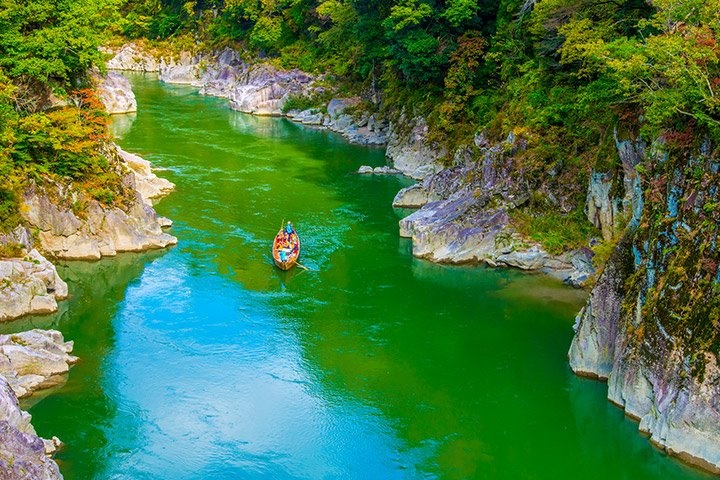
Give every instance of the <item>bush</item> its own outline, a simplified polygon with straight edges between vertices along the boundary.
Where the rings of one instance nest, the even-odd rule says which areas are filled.
[[[548,253],[556,255],[572,249],[587,246],[591,237],[599,234],[598,230],[587,221],[582,210],[578,209],[568,214],[563,214],[555,210],[547,210],[535,212],[528,209],[515,209],[510,212],[512,225],[524,236],[541,244]]]

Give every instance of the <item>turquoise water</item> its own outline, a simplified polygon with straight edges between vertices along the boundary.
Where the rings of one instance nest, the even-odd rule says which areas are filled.
[[[175,248],[141,254],[126,254],[94,263],[68,262],[59,267],[73,294],[56,316],[29,318],[4,327],[17,330],[32,326],[59,328],[83,360],[72,368],[66,384],[30,409],[39,434],[60,437],[68,446],[58,457],[65,479],[487,479],[695,479],[707,477],[658,452],[637,431],[637,426],[606,400],[606,385],[573,376],[566,361],[574,317],[585,296],[548,278],[509,270],[434,265],[412,257],[410,243],[397,237],[400,213],[389,206],[394,195],[407,181],[397,177],[354,175],[360,164],[383,165],[383,150],[350,146],[333,134],[302,127],[281,119],[253,117],[230,111],[222,100],[199,96],[192,88],[162,85],[151,78],[132,76],[140,113],[114,119],[119,145],[152,161],[178,188],[156,206],[159,213],[176,221],[170,232],[180,240]],[[303,241],[301,263],[309,268],[281,272],[271,264],[270,243],[283,220],[293,220]]]

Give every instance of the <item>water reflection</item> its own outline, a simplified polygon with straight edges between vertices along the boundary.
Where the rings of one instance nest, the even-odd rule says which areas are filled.
[[[116,414],[116,401],[105,389],[103,378],[108,353],[115,349],[116,333],[113,327],[112,320],[124,298],[127,287],[135,281],[146,266],[164,255],[166,250],[140,254],[120,254],[116,257],[95,262],[62,262],[58,264],[58,272],[70,285],[70,298],[60,303],[60,311],[53,315],[28,318],[3,327],[21,330],[31,327],[56,328],[62,331],[66,339],[74,341],[74,353],[81,359],[70,371],[68,383],[32,407],[33,423],[41,436],[58,435],[66,444],[65,450],[57,457],[66,478],[95,478],[95,474],[102,469],[104,461],[97,451],[110,441],[102,427]]]
[[[131,129],[134,122],[137,116],[136,113],[128,113],[122,114],[114,115],[112,121],[110,125],[110,133],[113,138],[117,140],[121,140]]]

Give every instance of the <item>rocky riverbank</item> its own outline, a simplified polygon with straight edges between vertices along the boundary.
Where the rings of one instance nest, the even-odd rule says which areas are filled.
[[[636,139],[615,139],[619,163],[609,169],[589,172],[584,212],[607,243],[623,237],[577,318],[576,334],[569,352],[570,365],[577,374],[609,379],[608,397],[640,422],[640,429],[665,451],[714,472],[720,472],[720,421],[718,353],[717,286],[720,281],[719,257],[713,228],[718,224],[718,164],[714,147],[706,143],[690,162],[679,163],[661,145]],[[519,233],[511,216],[538,194],[564,214],[575,209],[556,170],[549,167],[546,178],[529,178],[516,161],[524,152],[527,140],[511,132],[505,141],[493,142],[480,132],[472,143],[454,151],[447,162],[448,153],[429,142],[426,121],[399,115],[394,124],[359,114],[345,118],[345,110],[358,104],[356,99],[334,99],[325,112],[318,110],[288,112],[288,118],[309,125],[336,128],[352,141],[367,143],[368,133],[387,146],[388,167],[362,168],[360,173],[402,173],[419,181],[398,193],[393,205],[418,210],[400,221],[400,235],[412,238],[414,255],[437,262],[486,264],[546,272],[579,287],[595,275],[592,251],[586,247],[554,256]],[[140,70],[156,65],[161,79],[196,85],[203,93],[227,97],[233,107],[247,113],[281,115],[283,102],[292,94],[311,92],[314,78],[301,72],[280,72],[268,66],[248,65],[230,50],[213,56],[186,56],[174,61],[160,61],[139,57],[129,62],[124,48],[109,67]],[[348,136],[350,130],[362,133],[357,137]]]
[[[56,331],[31,330],[27,332],[9,335],[0,335],[0,477],[7,480],[24,479],[62,479],[58,466],[51,457],[62,444],[56,436],[49,440],[39,437],[30,422],[32,417],[20,408],[17,398],[26,398],[40,391],[60,385],[65,382],[68,370],[78,359],[71,354],[73,342],[65,342],[61,333]]]
[[[326,106],[325,113],[318,109],[288,111],[285,115],[293,121],[338,132],[354,143],[387,146],[386,155],[391,166],[372,169],[361,169],[359,173],[401,173],[424,183],[401,191],[393,204],[398,207],[422,208],[401,222],[400,235],[413,238],[413,255],[438,262],[457,263],[484,262],[494,266],[506,266],[546,272],[576,286],[582,285],[594,272],[589,250],[583,249],[557,256],[547,253],[536,243],[525,240],[510,227],[507,210],[515,206],[513,196],[518,194],[497,195],[510,187],[508,182],[496,182],[503,173],[492,168],[504,151],[499,146],[492,147],[471,145],[456,153],[454,167],[446,168],[439,161],[448,153],[427,141],[428,127],[423,117],[410,118],[401,113],[395,122],[387,122],[367,113],[347,114],[360,104],[360,98],[334,98]],[[309,95],[317,88],[314,76],[298,71],[281,71],[267,64],[249,64],[241,60],[237,52],[227,49],[217,53],[192,55],[186,52],[173,59],[154,59],[131,43],[120,49],[107,64],[109,69],[144,71],[156,69],[161,81],[194,85],[204,94],[228,98],[231,108],[248,113],[263,115],[283,115],[283,106],[292,95]],[[490,201],[501,197],[508,202],[490,212],[485,207]],[[484,165],[485,178],[472,178],[471,174],[480,164]]]
[[[361,112],[351,115],[349,107],[355,107],[360,101],[358,97],[332,99],[322,108],[284,111],[285,104],[292,97],[310,96],[324,92],[324,88],[318,85],[319,78],[296,69],[287,71],[281,70],[268,63],[246,63],[236,52],[228,48],[218,52],[191,54],[185,51],[171,58],[156,58],[132,44],[126,44],[107,62],[107,69],[114,70],[157,72],[160,80],[167,83],[192,85],[198,88],[200,93],[228,99],[230,107],[241,112],[259,115],[284,116],[293,121],[313,127],[326,129],[339,133],[352,143],[367,145],[384,145],[388,142],[390,125],[388,121],[380,116]]]

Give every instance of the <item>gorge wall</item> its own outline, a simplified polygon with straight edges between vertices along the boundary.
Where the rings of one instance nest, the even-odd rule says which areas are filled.
[[[569,351],[570,364],[575,373],[608,379],[608,399],[624,408],[628,415],[639,420],[639,429],[650,436],[652,442],[669,453],[716,473],[720,473],[720,371],[717,358],[720,353],[719,256],[717,246],[720,167],[716,146],[707,141],[699,146],[681,148],[659,143],[651,145],[636,140],[617,143],[624,162],[642,166],[643,196],[638,198],[636,185],[629,193],[635,197],[632,221],[576,321],[576,333]]]
[[[336,99],[337,109],[328,107],[328,113],[316,111],[288,112],[288,118],[310,125],[347,124],[356,132],[365,127],[386,149],[392,168],[361,168],[361,173],[403,173],[419,181],[398,193],[393,206],[418,209],[400,222],[400,235],[412,238],[414,255],[439,263],[485,263],[547,272],[573,285],[583,285],[594,278],[593,252],[587,246],[553,256],[515,230],[511,218],[513,210],[525,206],[534,196],[541,195],[563,213],[581,207],[604,241],[617,245],[591,291],[586,305],[578,315],[569,356],[571,368],[579,374],[608,380],[608,398],[625,409],[657,446],[691,463],[714,472],[720,472],[720,378],[717,356],[720,352],[719,257],[716,243],[720,208],[718,152],[710,142],[682,148],[659,141],[650,143],[634,137],[614,139],[618,162],[607,169],[589,172],[587,184],[570,186],[586,191],[584,206],[573,204],[568,184],[577,182],[551,167],[542,177],[518,167],[528,140],[512,132],[503,142],[490,141],[483,131],[472,142],[449,155],[429,141],[424,119],[399,116],[400,122],[378,122],[373,116],[342,118],[342,111],[355,100]],[[214,63],[187,55],[171,62],[123,56],[124,48],[110,68],[141,70],[155,66],[162,80],[196,85],[204,93],[227,97],[234,108],[250,113],[280,115],[288,93],[314,89],[312,76],[244,64],[231,52],[216,54]]]

